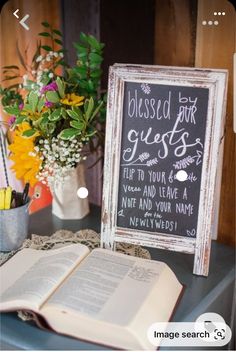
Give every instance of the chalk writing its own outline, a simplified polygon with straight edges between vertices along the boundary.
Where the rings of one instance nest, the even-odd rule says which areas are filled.
[[[196,233],[203,151],[204,149],[205,131],[208,97],[208,89],[202,88],[160,85],[145,83],[126,82],[124,96],[119,185],[117,227],[132,228],[139,230],[173,234],[181,236],[195,237]],[[185,169],[186,179],[182,182],[176,178],[177,171]]]

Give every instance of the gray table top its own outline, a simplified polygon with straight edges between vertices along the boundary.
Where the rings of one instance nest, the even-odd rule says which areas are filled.
[[[154,248],[148,248],[151,254],[152,259],[166,262],[175,273],[181,283],[185,285],[185,291],[173,317],[173,321],[195,321],[198,316],[207,310],[216,299],[216,297],[221,295],[233,282],[235,278],[235,252],[234,248],[213,241],[212,245],[209,276],[207,278],[192,275],[193,261],[192,255],[161,250]],[[41,330],[32,324],[21,321],[15,313],[6,313],[1,315],[1,348],[36,350],[104,350],[104,346],[97,345]],[[100,208],[96,206],[92,205],[90,214],[82,220],[61,220],[52,215],[50,207],[44,209],[34,214],[30,218],[30,222],[29,233],[41,235],[50,235],[59,229],[65,229],[75,231],[88,228],[99,232],[100,228]],[[223,305],[219,309],[219,315],[224,308]]]

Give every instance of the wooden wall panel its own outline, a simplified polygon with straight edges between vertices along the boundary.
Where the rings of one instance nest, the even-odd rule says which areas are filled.
[[[196,24],[197,0],[156,0],[155,16],[156,14],[155,23],[154,63],[159,65],[188,66],[194,66],[194,56],[195,40]]]
[[[30,47],[25,58],[29,60],[31,59],[36,47],[37,34],[44,30],[40,23],[43,21],[48,21],[56,28],[60,28],[60,13],[59,0],[39,0],[35,1],[29,0],[9,0],[3,7],[0,18],[0,37],[1,41],[0,60],[0,68],[4,65],[10,65],[12,64],[19,65],[19,59],[16,50],[16,41],[18,40],[20,49],[24,52],[25,48]],[[24,15],[29,14],[30,16],[26,22],[30,29],[27,31],[19,24],[19,20],[12,13],[17,9],[19,9],[18,15],[20,20]],[[47,38],[41,37],[43,42],[47,43]],[[21,73],[25,74],[24,69],[22,69]],[[0,73],[0,81],[1,79],[1,71]]]
[[[62,14],[63,37],[65,46],[68,51],[66,59],[70,65],[75,65],[77,58],[73,43],[79,41],[80,32],[93,35],[99,40],[100,34],[100,0],[61,0]],[[85,163],[86,185],[89,192],[89,201],[94,204],[101,205],[102,189],[102,163],[99,162],[91,168],[89,167],[94,164],[99,157],[99,155],[89,155]]]
[[[236,50],[235,48],[236,32],[236,13],[232,4],[226,0],[198,0],[198,7],[197,31],[196,44],[196,51],[195,66],[199,67],[229,69],[228,95],[227,100],[227,113],[225,135],[224,155],[223,164],[221,192],[219,217],[218,236],[218,240],[225,243],[231,244],[235,243],[235,136],[233,132],[233,54]],[[216,20],[220,23],[217,25],[202,25],[202,20]],[[214,16],[214,11],[219,12],[225,12],[225,16]]]
[[[233,117],[233,54],[235,51],[235,27],[236,21],[234,8],[230,2],[226,0],[156,0],[155,46],[154,63],[159,65],[190,66],[227,69],[229,70],[229,77],[226,126],[222,184],[221,190],[218,233],[218,240],[225,243],[231,244],[235,243],[235,148],[235,137],[232,129]],[[202,26],[202,20],[218,20],[218,26]],[[225,12],[225,16],[214,16],[214,12]]]

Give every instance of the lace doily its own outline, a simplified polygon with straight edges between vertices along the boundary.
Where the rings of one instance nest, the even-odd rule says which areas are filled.
[[[55,232],[52,236],[42,236],[33,234],[30,239],[26,239],[23,243],[21,247],[16,251],[12,251],[8,253],[0,253],[0,266],[13,256],[17,252],[25,248],[29,248],[43,250],[49,250],[54,248],[58,248],[63,246],[75,243],[80,243],[88,246],[90,250],[100,247],[100,238],[99,234],[92,230],[86,229],[73,233],[72,231],[64,230],[59,230]],[[148,250],[144,249],[140,246],[131,244],[123,243],[116,243],[116,251],[133,256],[139,257],[147,259],[152,259]]]

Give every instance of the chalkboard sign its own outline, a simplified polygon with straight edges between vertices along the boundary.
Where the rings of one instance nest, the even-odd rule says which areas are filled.
[[[196,233],[201,180],[202,158],[204,147],[206,122],[209,94],[209,90],[205,88],[173,86],[167,85],[126,82],[124,89],[123,122],[121,148],[118,200],[117,226],[136,229],[144,231],[158,232],[190,237],[196,237]]]
[[[110,69],[106,141],[105,169],[103,195],[102,242],[104,247],[113,248],[116,241],[128,242],[190,253],[195,253],[194,274],[207,275],[208,267],[214,196],[217,173],[217,158],[224,124],[224,100],[226,81],[226,71],[219,71],[172,68],[152,66],[116,65]]]

